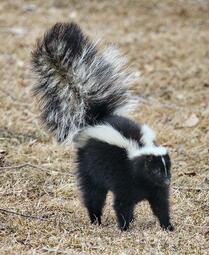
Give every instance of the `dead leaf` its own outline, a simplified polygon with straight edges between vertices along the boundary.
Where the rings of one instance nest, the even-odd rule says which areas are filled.
[[[28,81],[23,79],[19,79],[21,80],[18,80],[18,84],[22,87],[27,87],[28,85]]]
[[[190,115],[188,119],[187,119],[183,125],[183,127],[192,127],[196,126],[199,122],[199,118],[197,117],[195,113],[194,113]]]
[[[0,154],[6,154],[6,151],[1,149],[0,150]]]
[[[184,172],[186,173],[181,173],[178,175],[179,177],[185,175],[186,175],[190,177],[198,175],[195,173],[197,172]]]

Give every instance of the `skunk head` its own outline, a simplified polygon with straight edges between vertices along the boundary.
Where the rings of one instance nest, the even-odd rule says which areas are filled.
[[[137,157],[133,160],[134,166],[134,170],[135,174],[136,174],[157,186],[167,186],[170,184],[171,174],[170,170],[171,168],[171,163],[170,158],[168,154],[164,154],[166,155],[145,155]]]

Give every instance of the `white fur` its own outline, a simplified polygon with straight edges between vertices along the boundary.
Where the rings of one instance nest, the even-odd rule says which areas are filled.
[[[146,147],[141,147],[141,148],[131,155],[130,156],[129,158],[133,158],[138,157],[145,155],[150,155],[159,156],[166,155],[167,153],[167,149],[165,147],[161,146],[144,146]]]
[[[142,135],[141,140],[144,145],[152,147],[154,142],[156,138],[155,132],[147,125],[145,124],[143,125],[142,125],[141,129]]]
[[[66,127],[71,123],[70,133],[67,138],[67,144],[71,140],[76,133],[80,130],[80,126],[85,126],[86,105],[91,101],[97,99],[104,101],[112,94],[118,95],[123,90],[127,90],[130,85],[135,81],[137,77],[125,67],[126,62],[126,58],[120,54],[118,50],[113,47],[107,47],[103,53],[97,53],[90,64],[84,61],[85,57],[96,47],[96,43],[93,44],[84,48],[82,54],[78,60],[73,62],[72,70],[74,71],[73,76],[73,85],[70,85],[76,87],[81,98],[74,100],[74,96],[67,84],[60,90],[59,95],[63,102],[67,103],[66,107],[62,107],[62,111],[65,113],[66,119],[71,121],[66,122],[62,122],[62,126],[58,128],[64,131]],[[124,92],[123,97],[124,102],[122,106],[118,106],[114,113],[118,115],[125,115],[131,111],[133,111],[136,105],[136,100],[134,100],[129,92]],[[98,70],[103,69],[103,65],[106,65],[106,61],[111,64],[114,73],[100,73],[99,78],[97,75]],[[57,135],[63,137],[62,131]],[[65,86],[69,89],[63,91]],[[61,98],[66,98],[65,101]],[[113,84],[110,87],[109,84]]]
[[[135,101],[134,97],[132,100],[131,98],[127,104],[117,108],[114,112],[114,114],[121,116],[126,116],[130,114],[131,112],[135,111],[136,108],[138,103],[136,99]]]
[[[132,95],[129,92],[130,85],[137,80],[136,72],[134,72],[127,67],[127,59],[113,46],[107,47],[102,51],[97,50],[97,42],[93,43],[90,42],[86,43],[86,37],[81,44],[82,48],[77,57],[71,58],[71,46],[65,53],[65,50],[68,39],[63,36],[69,32],[66,28],[66,24],[62,26],[58,32],[61,36],[55,37],[48,43],[44,38],[41,46],[37,48],[36,53],[33,58],[35,62],[34,67],[34,71],[38,74],[38,78],[36,95],[38,96],[42,112],[44,116],[44,121],[49,131],[54,130],[53,132],[59,142],[69,142],[82,128],[87,126],[87,116],[90,103],[100,100],[110,108],[114,109],[116,114],[120,115],[128,112],[133,109]],[[55,60],[58,56],[59,61],[55,67],[46,49],[46,46],[53,48],[53,55]],[[57,102],[54,102],[53,107],[51,105],[51,99],[57,98]],[[111,103],[113,95],[117,99],[115,103]],[[89,61],[86,60],[89,55]]]
[[[166,178],[168,175],[168,173],[167,168],[165,162],[165,160],[162,156],[161,158],[164,166]]]
[[[136,141],[129,139],[125,138],[120,132],[115,129],[110,125],[98,125],[94,127],[89,127],[83,131],[76,141],[77,143],[77,147],[83,147],[86,143],[89,138],[94,138],[112,145],[118,146],[118,147],[126,149],[128,153],[128,155],[132,155],[135,151],[139,149],[139,147]]]
[[[79,134],[75,140],[76,146],[76,147],[81,148],[84,146],[89,138],[94,138],[112,145],[118,146],[118,147],[126,149],[129,158],[132,159],[139,156],[146,155],[156,155],[154,156],[164,155],[168,152],[167,151],[164,147],[160,146],[159,147],[152,145],[153,146],[148,146],[146,145],[140,148],[136,140],[128,139],[110,125],[106,124],[107,125],[103,124],[104,125],[98,125],[93,127],[89,127],[84,130]]]

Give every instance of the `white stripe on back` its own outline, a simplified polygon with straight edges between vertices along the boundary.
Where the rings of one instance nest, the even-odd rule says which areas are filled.
[[[79,149],[80,148],[84,147],[90,137],[107,143],[113,145],[117,146],[126,150],[129,158],[132,159],[135,157],[138,157],[144,155],[152,155],[159,156],[167,154],[167,151],[165,147],[159,146],[155,146],[153,142],[154,136],[154,132],[147,126],[143,125],[142,131],[144,131],[145,130],[149,132],[145,132],[142,136],[143,142],[144,143],[145,143],[143,147],[139,147],[139,145],[137,141],[132,139],[129,139],[123,136],[120,132],[110,125],[108,124],[101,124],[103,125],[98,125],[84,129],[79,135],[76,140],[76,145]]]

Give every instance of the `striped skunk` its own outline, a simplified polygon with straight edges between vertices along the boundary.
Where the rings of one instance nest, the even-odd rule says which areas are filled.
[[[57,23],[37,42],[36,47],[32,53],[32,63],[33,69],[37,76],[37,81],[33,88],[33,94],[39,102],[42,122],[48,131],[52,132],[59,143],[73,143],[77,149],[78,178],[85,205],[88,211],[91,223],[101,224],[101,216],[107,192],[111,191],[114,195],[114,206],[120,230],[127,230],[133,218],[134,207],[139,201],[148,200],[153,212],[159,220],[161,227],[170,231],[174,229],[170,221],[169,212],[169,186],[171,175],[170,171],[171,165],[170,158],[166,148],[157,145],[154,132],[149,126],[138,124],[123,116],[132,109],[134,102],[129,91],[130,86],[135,80],[135,75],[126,67],[126,59],[112,46],[107,47],[101,52],[98,48],[96,43],[92,43],[82,32],[78,25],[71,23]]]

